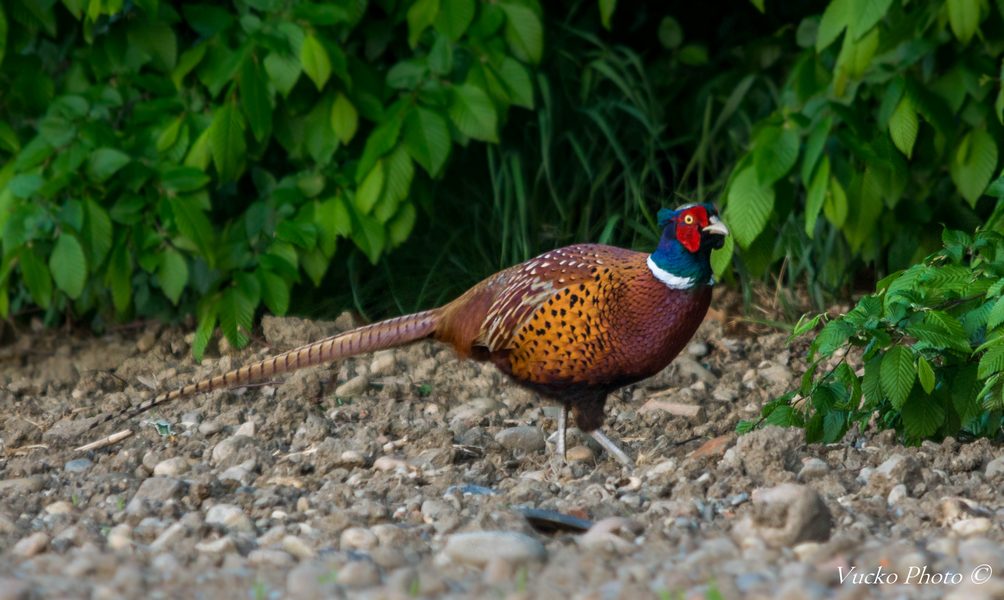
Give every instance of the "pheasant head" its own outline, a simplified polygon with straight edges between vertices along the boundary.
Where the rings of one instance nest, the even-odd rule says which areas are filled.
[[[648,259],[648,265],[654,276],[668,286],[679,289],[686,289],[713,284],[710,256],[712,249],[721,248],[729,231],[719,218],[717,210],[709,203],[685,205],[675,210],[661,209],[658,214],[659,226],[664,229],[658,246]]]

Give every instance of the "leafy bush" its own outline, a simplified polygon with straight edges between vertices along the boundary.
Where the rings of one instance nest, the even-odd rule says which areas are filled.
[[[972,235],[947,229],[943,235],[944,248],[916,265],[881,280],[876,293],[862,298],[850,312],[826,323],[810,344],[808,369],[803,376],[800,388],[765,405],[760,423],[805,427],[808,441],[834,442],[842,438],[853,423],[860,427],[895,428],[907,441],[915,443],[927,437],[1000,435],[1004,419],[1004,235],[987,229]],[[798,323],[794,335],[812,334],[825,317],[821,314]],[[1004,197],[1004,177],[996,182],[991,192]],[[864,368],[855,371],[848,360],[859,357]],[[739,431],[747,431],[755,424],[742,421]]]
[[[822,290],[833,292],[864,265],[880,273],[905,268],[936,248],[941,224],[971,231],[993,210],[991,201],[980,201],[998,166],[1004,104],[1001,78],[1004,68],[1004,4],[977,0],[949,0],[945,2],[900,2],[892,0],[830,0],[821,15],[808,16],[779,31],[790,70],[776,93],[776,109],[756,124],[748,150],[733,169],[725,193],[725,216],[740,250],[740,264],[748,273],[759,274],[786,257],[791,277],[805,275],[819,303]]]
[[[373,261],[409,237],[430,178],[441,177],[452,150],[473,140],[494,143],[510,106],[534,107],[531,66],[540,60],[543,42],[541,11],[536,1],[417,0],[413,2],[343,0],[332,2],[250,0],[223,5],[170,4],[153,0],[107,2],[7,0],[0,9],[0,155],[0,232],[0,317],[33,303],[47,310],[51,320],[63,312],[104,316],[100,308],[113,307],[118,316],[162,316],[194,308],[200,318],[194,351],[200,355],[218,322],[231,343],[243,344],[259,303],[280,315],[289,307],[291,286],[305,274],[316,284],[322,279],[341,239],[349,239]]]

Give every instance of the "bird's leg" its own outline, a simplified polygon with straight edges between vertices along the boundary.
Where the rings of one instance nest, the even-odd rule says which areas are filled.
[[[564,461],[566,458],[566,440],[567,424],[569,408],[568,404],[563,404],[558,418],[557,429],[556,454]]]
[[[598,428],[590,432],[591,437],[595,440],[611,455],[628,468],[633,468],[634,464],[632,460],[611,440]]]

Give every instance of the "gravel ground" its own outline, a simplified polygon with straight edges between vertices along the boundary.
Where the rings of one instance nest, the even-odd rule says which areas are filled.
[[[221,348],[199,366],[190,360],[190,333],[159,326],[84,339],[49,331],[25,332],[0,352],[0,598],[222,597],[241,598],[717,598],[1004,597],[1003,505],[998,487],[1004,480],[1004,456],[987,441],[902,447],[890,433],[850,433],[841,444],[806,445],[801,431],[768,428],[735,438],[736,421],[755,416],[764,401],[787,389],[800,371],[800,351],[788,351],[783,334],[738,335],[709,318],[684,354],[666,370],[609,401],[607,430],[638,463],[630,472],[576,432],[570,436],[568,465],[551,458],[557,410],[510,383],[488,365],[457,361],[449,350],[429,342],[295,373],[280,382],[184,399],[127,424],[139,433],[110,448],[80,455],[71,448],[96,436],[83,431],[93,417],[166,389],[332,333],[350,325],[347,315],[333,323],[266,318],[260,339],[242,353]]]

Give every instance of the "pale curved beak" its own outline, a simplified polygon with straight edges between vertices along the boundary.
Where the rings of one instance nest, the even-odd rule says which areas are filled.
[[[712,216],[710,219],[709,225],[702,229],[703,232],[722,236],[729,236],[730,232],[724,223],[716,216]]]

